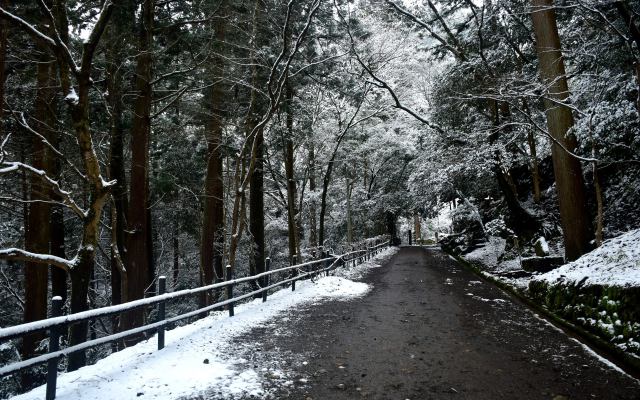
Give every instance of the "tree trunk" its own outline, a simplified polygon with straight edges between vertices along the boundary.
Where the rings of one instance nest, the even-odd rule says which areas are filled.
[[[51,237],[50,250],[52,255],[62,258],[66,258],[65,243],[65,230],[63,206],[55,204],[51,206]],[[67,299],[67,272],[59,268],[51,267],[51,274],[52,296],[58,296],[62,298],[63,304],[65,304]],[[58,158],[51,161],[51,176],[56,180],[60,181],[62,170],[62,161]],[[51,142],[55,148],[59,148],[61,140],[59,133],[54,133]],[[52,193],[51,197],[54,202],[62,203],[62,199],[59,195]]]
[[[128,204],[124,156],[124,133],[123,86],[124,78],[122,73],[125,61],[125,55],[123,49],[122,42],[129,34],[134,25],[135,5],[133,1],[125,1],[115,6],[113,18],[115,22],[109,27],[106,57],[107,57],[107,76],[108,100],[111,115],[110,138],[109,178],[117,181],[112,192],[115,221],[110,222],[116,230],[115,234],[117,250],[121,258],[126,256],[125,241],[126,215]],[[112,293],[111,300],[112,306],[126,301],[127,292],[123,292],[123,279],[116,254],[111,254],[111,287]],[[116,315],[113,319],[114,331],[117,331],[119,320]]]
[[[318,246],[317,225],[317,203],[315,197],[316,184],[315,167],[315,152],[314,148],[313,143],[310,143],[308,154],[309,160],[309,189],[313,196],[310,202],[309,207],[309,227],[310,225],[309,242],[311,247],[314,248]]]
[[[586,202],[586,193],[580,161],[563,150],[574,151],[577,147],[576,137],[567,133],[574,123],[571,110],[562,104],[569,96],[567,80],[561,51],[561,47],[552,0],[532,0],[532,20],[536,38],[540,72],[543,83],[548,89],[548,97],[545,102],[548,130],[555,140],[552,146],[552,156],[565,248],[565,257],[569,262],[576,259],[591,249],[592,230]]]
[[[71,309],[74,313],[88,310],[88,296],[91,273],[93,269],[95,261],[95,253],[88,251],[81,251],[76,268],[71,275]],[[70,335],[70,345],[83,343],[87,339],[88,326],[88,322],[84,321],[71,326]],[[84,351],[80,351],[75,353],[70,354],[68,360],[68,371],[74,371],[86,365],[86,355]]]
[[[294,156],[293,133],[293,113],[292,109],[293,91],[290,85],[287,85],[286,92],[286,100],[285,104],[286,110],[286,115],[287,137],[285,141],[285,175],[287,182],[287,204],[288,226],[289,260],[292,260],[294,255],[300,255],[298,229],[298,224],[296,218],[297,213],[296,206],[296,195],[297,191],[296,184],[294,177]],[[297,262],[303,262],[299,257]]]
[[[346,190],[347,188],[347,213],[346,217],[347,221],[347,243],[350,244],[353,242],[353,229],[352,216],[351,199],[353,186],[353,182],[348,178],[346,180],[347,185]]]
[[[416,211],[414,211],[414,228],[415,240],[416,244],[420,244],[420,240],[422,239],[421,226],[421,221],[419,213]]]
[[[535,140],[534,136],[533,131],[530,130],[527,135],[528,144],[530,152],[531,172],[532,182],[533,198],[535,203],[539,203],[541,199],[540,179],[539,170]]]
[[[629,31],[631,39],[635,42],[637,51],[640,51],[640,27],[635,23],[638,20],[637,16],[624,1],[615,1],[615,5],[625,24]],[[636,102],[636,106],[639,113],[640,113],[640,62],[637,56],[635,56],[636,61],[634,67],[635,67],[636,81],[638,92]]]
[[[6,72],[6,53],[8,38],[9,25],[5,19],[0,19],[0,138],[4,138],[4,116],[5,94]],[[6,9],[8,5],[8,0],[0,0],[0,4]]]
[[[25,232],[25,249],[31,252],[43,254],[49,254],[51,233],[50,218],[51,208],[49,202],[51,198],[51,192],[38,176],[31,175],[29,181],[29,198],[28,215]],[[25,266],[24,282],[25,292],[24,323],[45,319],[47,315],[48,285],[48,265],[26,261]],[[51,90],[51,62],[43,45],[39,46],[44,55],[39,60],[37,67],[35,109],[35,129],[46,139],[52,138],[51,129],[53,122],[49,109],[53,101],[53,94]],[[40,138],[33,135],[31,143],[31,164],[34,168],[45,171],[50,171],[51,157],[48,149]],[[25,336],[22,341],[21,354],[23,359],[32,357],[39,341],[44,338],[44,333],[36,333]],[[32,373],[26,373],[22,375],[22,388],[29,388],[34,383]]]
[[[154,284],[156,273],[156,264],[153,249],[154,238],[153,223],[153,219],[151,209],[151,200],[149,194],[149,188],[148,191],[148,196],[146,209],[147,213],[148,229],[146,230],[147,238],[147,247],[146,245],[148,264],[146,282],[147,287],[146,290],[146,296],[156,296],[156,284]],[[152,171],[147,174],[152,176]]]
[[[323,181],[319,218],[318,242],[320,246],[324,246],[325,236],[325,219],[327,207],[327,194],[333,168],[334,161],[330,159]]]
[[[525,209],[519,201],[514,183],[508,172],[503,167],[500,152],[495,149],[494,156],[494,161],[492,169],[505,200],[509,212],[507,220],[507,225],[514,230],[517,235],[523,238],[529,238],[540,229],[540,224],[534,216]],[[508,130],[510,128],[502,128],[501,125],[498,102],[494,100],[490,100],[489,105],[494,121],[495,132],[489,138],[489,144],[493,144],[498,138],[503,129]],[[503,115],[506,119],[511,115],[507,104],[502,110]]]
[[[207,120],[206,132],[207,148],[207,165],[204,190],[205,194],[203,218],[201,237],[200,267],[201,271],[201,284],[206,285],[213,283],[214,279],[218,281],[224,279],[223,262],[224,232],[224,207],[223,158],[222,149],[223,139],[224,87],[220,82],[225,70],[225,60],[223,56],[225,35],[227,6],[226,1],[222,1],[218,10],[221,15],[214,21],[213,28],[215,33],[214,56],[211,65],[210,78],[215,84],[210,88],[208,110],[210,116]],[[200,297],[200,306],[206,306],[212,303],[211,293],[207,292]]]
[[[264,220],[264,183],[263,166],[264,142],[263,131],[261,130],[256,134],[257,152],[254,170],[250,180],[249,215],[249,230],[253,239],[252,254],[251,273],[256,274],[262,272],[264,267],[265,253]]]
[[[65,259],[66,258],[65,243],[64,207],[61,205],[63,201],[62,197],[54,192],[50,192],[51,199],[55,204],[51,204],[50,235],[50,251],[52,255]],[[67,299],[68,285],[67,283],[68,273],[62,269],[51,265],[50,271],[51,273],[51,281],[52,297],[57,296],[62,298],[62,304],[66,304]],[[48,175],[58,182],[62,179],[62,166],[63,162],[61,158],[52,156],[48,164]],[[50,130],[48,140],[56,149],[60,149],[62,139],[62,135],[56,130]],[[55,83],[57,77],[56,68],[52,66],[50,69],[50,81]],[[53,103],[50,109],[53,114],[59,111]],[[51,114],[48,121],[53,124],[55,123],[55,117]]]
[[[252,254],[250,262],[250,271],[252,275],[264,271],[265,251],[264,221],[264,132],[261,128],[256,134],[255,139],[256,149],[254,169],[250,177],[249,210],[249,231],[253,239]],[[253,37],[256,48],[252,49],[252,85],[250,105],[245,126],[248,135],[257,126],[264,107],[256,89],[262,87],[267,83],[257,65],[257,52],[259,47],[264,44],[264,39],[260,29],[264,18],[260,0],[256,0],[253,18]]]
[[[127,297],[129,301],[144,298],[145,290],[149,284],[149,273],[151,261],[149,257],[149,233],[150,225],[148,208],[149,200],[149,162],[150,118],[152,95],[152,38],[154,15],[154,0],[144,0],[142,7],[141,19],[139,25],[139,43],[136,72],[136,98],[135,102],[131,136],[131,153],[130,196],[127,223],[129,233],[127,237],[126,252],[126,265],[128,277],[128,292]],[[130,329],[144,324],[144,311],[142,308],[122,314],[122,330]],[[127,345],[134,344],[141,340],[143,336],[137,336],[125,340]]]
[[[601,181],[598,171],[597,167],[597,163],[593,163],[593,176],[596,199],[597,208],[595,238],[596,246],[601,246],[603,241],[604,211],[604,199]]]
[[[391,239],[392,243],[398,238],[396,226],[396,223],[397,217],[393,212],[389,211],[385,211],[385,220],[387,233],[388,233]]]
[[[179,232],[178,225],[177,221],[174,223],[173,238],[172,242],[173,246],[173,267],[172,271],[173,281],[173,285],[174,289],[178,287],[179,274],[180,270],[179,261]]]

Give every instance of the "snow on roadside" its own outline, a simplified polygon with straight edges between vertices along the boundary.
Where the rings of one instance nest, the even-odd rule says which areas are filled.
[[[640,229],[636,229],[606,241],[600,247],[576,260],[547,273],[538,276],[533,279],[537,280],[546,281],[552,284],[557,283],[616,286],[640,286]]]
[[[372,268],[380,267],[390,258],[399,251],[399,247],[386,247],[371,260],[350,268],[343,268],[336,270],[336,276],[337,276],[352,280],[356,279],[360,279]]]
[[[319,278],[313,282],[308,280],[298,282],[296,292],[285,288],[269,296],[265,304],[260,299],[236,306],[234,318],[228,318],[226,311],[215,312],[208,317],[166,332],[166,347],[160,351],[156,350],[157,343],[155,335],[147,341],[113,354],[91,365],[73,372],[60,374],[56,400],[73,399],[94,400],[109,399],[173,399],[185,396],[194,397],[212,388],[225,397],[231,398],[243,396],[268,397],[263,382],[271,376],[285,375],[280,371],[257,371],[253,369],[240,370],[237,366],[243,364],[243,360],[234,358],[234,350],[231,346],[232,339],[257,326],[263,325],[282,312],[301,305],[331,299],[349,299],[365,295],[371,288],[368,284],[349,280],[362,277],[368,269],[377,267],[396,252],[398,248],[389,248],[384,250],[371,261],[349,269],[339,269],[335,276]],[[41,386],[27,393],[14,397],[14,400],[44,399],[45,387]]]
[[[500,237],[490,236],[488,244],[472,251],[464,255],[465,258],[470,261],[478,261],[487,266],[498,266],[498,259],[504,251],[506,244],[506,240]]]

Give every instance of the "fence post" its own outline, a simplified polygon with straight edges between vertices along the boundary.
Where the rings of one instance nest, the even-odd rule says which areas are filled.
[[[318,275],[319,271],[317,270],[322,269],[324,263],[322,261],[321,263],[315,264],[314,264],[313,268],[315,272],[314,275],[314,277]],[[319,255],[318,260],[325,258],[325,253],[324,248],[325,247],[321,246],[319,248]]]
[[[331,260],[328,259],[329,257],[329,251],[325,251],[325,255],[327,259],[325,262],[324,263],[325,275],[328,276],[329,276],[329,272],[328,269],[330,265],[331,261]]]
[[[229,281],[233,280],[233,271],[231,265],[227,265],[226,268],[226,280]],[[227,291],[227,299],[229,300],[233,298],[233,284],[230,284],[226,287]],[[228,308],[229,316],[232,317],[234,316],[234,306],[233,302],[232,302],[228,304]]]
[[[157,335],[158,341],[157,345],[158,350],[162,350],[165,345],[165,326],[164,325],[157,327]],[[158,313],[157,320],[158,322],[163,321],[166,317],[166,301],[162,301],[158,303]],[[158,279],[158,294],[160,295],[165,294],[166,290],[166,277],[161,275]]]
[[[297,276],[297,271],[294,269],[293,269],[291,274],[294,279],[292,282],[292,291],[295,291],[296,289],[296,281],[295,277]],[[297,264],[297,256],[294,254],[292,257],[292,263],[291,265],[293,266]]]
[[[265,260],[265,272],[268,272],[270,269],[271,260],[268,256]],[[266,275],[263,280],[263,288],[265,288],[270,285],[269,284],[269,280],[270,275]],[[268,292],[269,291],[265,289],[262,293],[262,301],[265,302],[267,301]]]
[[[58,362],[59,358],[57,356],[56,358],[49,360],[47,364],[47,377],[46,396],[46,400],[54,400],[56,396],[56,391]],[[51,353],[59,350],[59,343],[60,331],[58,326],[53,326],[49,331],[49,353]],[[63,304],[62,297],[58,296],[52,297],[51,317],[58,317],[62,315],[62,308]]]

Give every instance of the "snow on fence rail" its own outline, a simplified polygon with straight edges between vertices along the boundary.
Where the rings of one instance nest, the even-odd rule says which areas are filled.
[[[55,398],[58,363],[60,357],[101,345],[118,341],[124,338],[152,331],[158,332],[158,350],[164,348],[165,327],[181,320],[201,315],[217,308],[227,307],[230,316],[234,316],[234,304],[242,300],[262,294],[263,303],[267,300],[269,290],[291,283],[292,290],[295,290],[295,281],[329,272],[340,266],[357,264],[368,260],[390,244],[388,240],[371,246],[367,245],[365,249],[352,251],[339,255],[333,255],[322,250],[320,259],[293,265],[270,271],[270,258],[266,259],[265,272],[250,276],[234,279],[231,266],[226,266],[226,281],[196,288],[165,293],[167,279],[163,276],[158,278],[158,295],[152,297],[67,315],[61,315],[62,299],[56,296],[52,300],[52,317],[42,320],[0,329],[0,343],[36,332],[46,330],[49,334],[48,353],[0,367],[0,378],[43,363],[48,363],[46,399],[51,400]],[[73,324],[113,315],[139,308],[158,305],[157,321],[143,326],[94,339],[62,349],[59,348],[59,339],[63,329]],[[226,289],[226,299],[192,311],[167,318],[165,314],[165,306],[168,301],[222,288]],[[246,282],[255,282],[260,288],[234,297],[233,292],[234,286]],[[289,278],[270,284],[270,277],[274,274],[290,271]]]

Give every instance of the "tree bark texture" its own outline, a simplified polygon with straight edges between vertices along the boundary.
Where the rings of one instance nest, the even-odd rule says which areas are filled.
[[[144,0],[139,27],[139,41],[136,71],[136,94],[131,135],[131,155],[130,194],[127,223],[129,233],[126,240],[126,265],[128,277],[128,292],[127,297],[129,301],[144,298],[145,290],[150,283],[149,278],[150,263],[149,238],[150,220],[147,208],[149,204],[149,161],[150,119],[152,95],[151,81],[152,77],[152,52],[154,9],[154,0]],[[141,326],[144,321],[144,309],[139,309],[123,314],[122,323],[123,330]],[[125,340],[127,345],[135,343],[142,337],[136,337]]]
[[[117,181],[112,191],[115,220],[111,222],[115,230],[116,244],[120,257],[125,257],[125,241],[126,215],[128,203],[124,154],[124,145],[125,129],[123,96],[125,89],[124,85],[125,79],[123,71],[126,55],[122,45],[134,27],[135,11],[135,5],[133,1],[127,0],[116,5],[114,10],[113,21],[109,28],[106,54],[107,60],[107,74],[108,102],[111,114],[110,129],[110,145],[109,178]],[[123,289],[123,278],[116,254],[111,254],[111,273],[112,305],[119,304],[126,301],[127,296],[126,289]],[[114,317],[114,326],[118,326],[118,318]]]
[[[5,19],[0,19],[0,138],[4,138],[4,112],[5,94],[6,72],[6,53],[9,30],[9,25]],[[0,0],[0,5],[7,8],[8,0]]]
[[[309,164],[309,189],[313,194],[313,198],[310,202],[309,207],[309,242],[311,247],[314,248],[318,246],[317,223],[317,203],[315,197],[315,190],[317,190],[315,168],[315,150],[312,141],[308,150]]]
[[[577,147],[576,137],[568,133],[574,122],[571,110],[563,104],[569,97],[568,85],[561,50],[561,45],[552,0],[532,0],[532,17],[541,78],[548,91],[545,103],[548,130],[555,140],[552,146],[552,156],[565,249],[565,256],[568,261],[574,260],[591,249],[592,230],[586,200],[586,193],[580,161],[566,152],[559,144],[569,151],[574,151]]]
[[[223,142],[224,87],[221,83],[225,68],[225,60],[223,56],[225,35],[227,6],[226,1],[222,1],[218,9],[221,14],[214,23],[215,42],[213,48],[215,54],[211,63],[210,79],[215,82],[209,91],[208,113],[206,129],[207,153],[207,162],[204,191],[205,195],[201,239],[200,263],[201,283],[205,285],[224,279],[223,262],[224,234],[224,207],[223,158],[222,148]],[[209,305],[212,301],[211,294],[207,292],[202,295],[200,299],[201,306]]]
[[[285,140],[285,175],[287,182],[287,204],[288,226],[289,260],[292,260],[294,255],[298,255],[298,262],[303,262],[300,258],[300,252],[298,230],[296,202],[296,195],[297,191],[294,173],[294,156],[293,133],[293,112],[292,108],[293,96],[293,90],[290,85],[287,85],[286,92],[286,116],[287,136]]]
[[[28,215],[26,220],[25,239],[25,249],[31,252],[43,254],[49,254],[51,231],[50,220],[51,208],[50,204],[51,194],[49,187],[44,184],[39,176],[30,175],[29,184],[29,198]],[[31,262],[25,262],[24,286],[25,290],[24,323],[45,319],[47,315],[48,285],[48,266],[44,264]],[[51,60],[44,46],[39,46],[42,55],[36,68],[35,122],[34,126],[36,131],[45,138],[49,139],[52,135],[51,131],[53,120],[50,111],[53,101],[53,94],[51,89]],[[31,165],[40,170],[49,171],[51,163],[51,154],[41,139],[33,134],[31,142]],[[39,341],[45,337],[43,332],[27,335],[22,339],[21,354],[24,359],[33,356]],[[31,373],[22,374],[23,380],[23,387],[27,388],[33,384]]]
[[[249,210],[249,231],[253,240],[250,267],[251,274],[263,272],[265,259],[264,207],[264,132],[262,128],[256,134],[255,139],[256,149],[254,169],[250,177]],[[261,27],[264,19],[261,0],[256,0],[253,18],[253,39],[255,48],[252,49],[252,88],[264,87],[267,83],[263,72],[257,64],[257,52],[265,40]],[[264,106],[256,89],[252,89],[249,110],[246,123],[246,131],[248,135],[257,126],[264,110]]]

